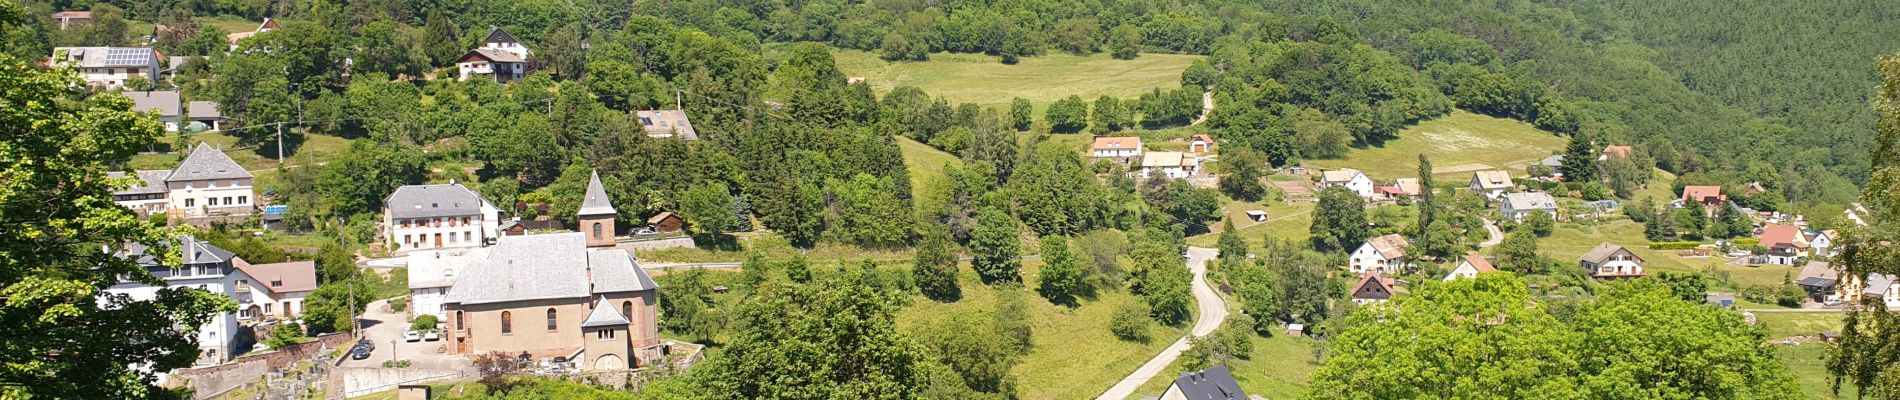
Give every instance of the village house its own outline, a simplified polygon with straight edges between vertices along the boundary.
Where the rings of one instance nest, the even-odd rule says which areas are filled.
[[[1807,241],[1812,255],[1821,256],[1834,256],[1833,241],[1839,234],[1833,230],[1822,230],[1807,233]]]
[[[637,111],[636,115],[644,132],[648,137],[659,138],[671,138],[675,137],[685,140],[699,140],[696,132],[685,111],[677,110],[645,110]]]
[[[252,265],[226,250],[191,236],[178,236],[173,244],[182,264],[175,268],[161,263],[161,258],[144,245],[131,243],[110,250],[116,257],[133,260],[164,284],[156,285],[126,279],[106,289],[106,293],[140,302],[155,299],[160,289],[171,288],[196,288],[229,298],[237,304],[237,312],[220,312],[198,330],[196,340],[200,347],[197,365],[210,365],[225,362],[249,349],[255,338],[244,332],[247,324],[263,321],[294,318],[302,312],[302,299],[315,289],[314,263],[308,261],[276,264]]]
[[[252,175],[233,161],[220,150],[200,142],[174,170],[142,170],[127,174],[123,172],[111,172],[108,176],[114,178],[137,177],[135,185],[114,191],[114,203],[144,215],[167,214],[168,218],[199,222],[205,219],[251,215],[255,209],[252,199]]]
[[[1826,262],[1814,261],[1808,261],[1796,277],[1795,283],[1803,288],[1811,300],[1818,302],[1832,302],[1841,300],[1839,294],[1836,290],[1839,283],[1839,271]]]
[[[238,316],[240,322],[295,319],[304,312],[303,300],[317,288],[315,263],[311,261],[297,261],[268,264],[251,264],[240,258],[233,257],[231,261],[235,268],[242,273],[233,290],[239,305]]]
[[[130,91],[120,93],[133,101],[132,111],[143,113],[156,113],[166,132],[176,132],[180,130],[184,115],[181,104],[181,99],[179,93],[175,91]]]
[[[443,301],[450,288],[454,285],[459,270],[487,259],[489,247],[476,247],[472,248],[455,248],[439,250],[410,251],[406,257],[407,283],[411,293],[410,305],[412,318],[431,314],[439,321],[446,321],[448,316],[443,311]]]
[[[1374,191],[1375,197],[1385,200],[1416,199],[1422,194],[1420,185],[1417,178],[1400,178],[1395,180],[1392,184],[1384,185],[1374,185]]]
[[[465,81],[477,76],[486,76],[500,83],[506,83],[526,76],[533,69],[530,61],[531,51],[510,35],[499,28],[493,28],[483,41],[483,45],[466,53],[456,60],[459,81]]]
[[[1547,193],[1539,192],[1525,192],[1521,193],[1509,193],[1504,195],[1499,203],[1499,208],[1503,218],[1523,223],[1525,217],[1537,212],[1549,213],[1552,217],[1556,216],[1558,211],[1555,199]]]
[[[614,248],[590,248],[583,233],[554,233],[501,237],[482,260],[462,265],[442,302],[453,352],[460,354],[502,353],[511,354],[527,353],[538,359],[561,357],[575,361],[582,370],[620,370],[643,367],[662,360],[657,323],[657,284],[642,270],[627,250]]]
[[[1592,277],[1603,279],[1630,278],[1647,275],[1643,268],[1643,259],[1621,246],[1606,242],[1598,245],[1588,252],[1580,257],[1580,265],[1590,273]]]
[[[57,22],[59,29],[64,30],[74,26],[91,23],[93,18],[91,11],[62,11],[51,14],[51,18]]]
[[[457,183],[401,186],[386,198],[383,218],[384,240],[393,244],[391,251],[407,251],[423,249],[461,248],[486,246],[498,237],[499,209],[475,192]]]
[[[1180,179],[1189,177],[1197,173],[1199,165],[1199,158],[1180,152],[1174,152],[1152,151],[1142,155],[1140,167],[1140,176],[1146,178],[1158,174],[1169,178]]]
[[[1515,186],[1508,171],[1498,170],[1490,170],[1486,171],[1476,171],[1468,186],[1472,192],[1480,194],[1490,200],[1498,200]]]
[[[1900,280],[1893,275],[1877,273],[1868,273],[1864,278],[1852,275],[1846,275],[1840,286],[1840,294],[1843,302],[1858,304],[1870,304],[1874,302],[1882,302],[1890,310],[1900,308]]]
[[[1806,234],[1798,227],[1790,225],[1776,224],[1771,224],[1762,228],[1759,244],[1768,249],[1766,260],[1769,264],[1782,265],[1795,265],[1800,258],[1807,256],[1809,245]]]
[[[1720,208],[1726,204],[1728,199],[1722,192],[1722,186],[1685,186],[1679,199],[1674,202],[1676,208],[1685,208],[1691,203],[1701,203],[1710,215],[1714,215]]]
[[[1142,145],[1140,137],[1095,137],[1091,145],[1091,157],[1101,159],[1111,159],[1117,162],[1125,163],[1142,156]]]
[[[1467,279],[1475,278],[1477,274],[1497,271],[1490,261],[1486,259],[1476,252],[1471,252],[1461,258],[1458,264],[1443,280],[1450,281],[1462,278]]]
[[[1349,290],[1351,301],[1356,304],[1362,305],[1376,303],[1382,303],[1394,296],[1407,292],[1404,288],[1398,286],[1395,280],[1381,272],[1371,271],[1363,274],[1361,279]]]
[[[1349,256],[1349,270],[1354,273],[1364,273],[1370,271],[1378,271],[1388,273],[1402,273],[1409,265],[1405,251],[1409,244],[1405,238],[1396,233],[1370,238]]]
[[[1212,152],[1215,142],[1211,137],[1205,134],[1195,134],[1190,137],[1189,142],[1189,153],[1204,154]]]
[[[148,82],[156,82],[161,69],[159,53],[153,49],[141,47],[55,47],[48,65],[70,67],[80,74],[91,86],[107,89],[116,89],[125,87],[135,77],[143,78]]]
[[[1359,170],[1347,168],[1345,169],[1322,171],[1319,185],[1321,189],[1333,187],[1343,187],[1363,198],[1371,198],[1375,195],[1373,181]]]
[[[221,131],[223,126],[224,118],[221,113],[220,108],[216,102],[204,101],[192,101],[188,103],[186,117],[189,122],[202,124],[207,131]]]
[[[1605,147],[1598,157],[1598,161],[1605,161],[1612,158],[1628,158],[1632,153],[1634,147],[1627,145],[1611,145]]]
[[[1225,365],[1217,365],[1201,371],[1183,372],[1168,388],[1161,396],[1159,400],[1246,400],[1250,398],[1241,388]]]

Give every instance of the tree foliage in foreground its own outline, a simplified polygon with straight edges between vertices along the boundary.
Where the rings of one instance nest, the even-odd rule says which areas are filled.
[[[126,159],[162,134],[157,120],[131,111],[131,100],[110,92],[82,99],[84,83],[62,72],[36,70],[10,56],[0,55],[0,155],[0,232],[0,317],[0,344],[0,398],[173,398],[178,394],[156,387],[153,372],[190,366],[198,355],[197,330],[217,313],[234,311],[231,301],[197,288],[162,288],[150,300],[103,293],[123,277],[148,284],[163,284],[134,261],[101,251],[101,246],[142,243],[164,263],[176,267],[180,261],[165,230],[113,203],[112,191],[129,182],[106,179],[107,162]],[[12,25],[19,9],[0,4],[0,29]],[[150,368],[132,369],[139,364],[150,364]]]
[[[1532,300],[1522,279],[1508,274],[1482,274],[1475,279],[1425,283],[1383,305],[1362,308],[1349,317],[1330,345],[1331,355],[1313,378],[1312,397],[1349,399],[1420,398],[1470,399],[1491,398],[1585,399],[1649,398],[1666,399],[1792,399],[1801,397],[1789,373],[1776,357],[1761,328],[1746,324],[1739,313],[1677,299],[1666,285],[1647,279],[1612,285],[1567,321],[1555,318],[1541,302]]]

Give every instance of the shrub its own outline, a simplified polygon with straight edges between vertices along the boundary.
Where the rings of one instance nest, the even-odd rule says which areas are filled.
[[[1701,242],[1691,241],[1679,241],[1677,242],[1650,242],[1649,249],[1654,250],[1683,250],[1694,249],[1700,246]]]
[[[411,328],[412,330],[423,331],[435,329],[438,324],[436,316],[432,315],[423,315],[413,319]]]
[[[1759,238],[1737,238],[1732,241],[1733,246],[1745,247],[1749,247],[1757,245],[1761,242]]]
[[[389,300],[389,307],[392,312],[400,312],[405,311],[407,304],[408,300],[405,298],[397,298]]]
[[[1797,308],[1802,306],[1807,300],[1807,295],[1806,291],[1796,284],[1789,283],[1783,284],[1777,294],[1776,304],[1786,307]]]
[[[1134,341],[1148,341],[1149,309],[1145,303],[1140,301],[1131,301],[1118,306],[1112,315],[1110,329],[1115,336],[1123,340]]]

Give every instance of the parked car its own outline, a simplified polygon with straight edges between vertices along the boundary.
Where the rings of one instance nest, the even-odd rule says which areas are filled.
[[[650,226],[642,227],[633,232],[633,235],[652,235],[658,232]]]
[[[438,341],[440,338],[439,330],[428,330],[423,335],[423,339],[429,341]]]
[[[351,348],[349,353],[352,360],[359,360],[369,358],[375,346],[370,340],[360,340]]]
[[[417,342],[421,340],[422,336],[420,332],[413,330],[406,330],[403,335],[406,342]]]

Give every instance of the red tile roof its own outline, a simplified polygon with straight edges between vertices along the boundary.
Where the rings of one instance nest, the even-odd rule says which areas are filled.
[[[1491,263],[1476,252],[1471,252],[1464,256],[1465,262],[1471,264],[1477,272],[1493,272],[1497,270],[1495,268]]]
[[[1797,247],[1807,247],[1803,244],[1795,240],[1802,235],[1802,231],[1797,227],[1789,225],[1777,224],[1765,226],[1761,239],[1760,245],[1771,248],[1781,244],[1786,244],[1793,245]]]
[[[1722,194],[1722,190],[1721,186],[1685,186],[1682,195],[1681,199],[1685,201],[1702,202],[1706,202],[1705,199],[1713,197],[1718,201],[1726,201],[1726,196]]]
[[[1619,158],[1624,158],[1628,157],[1633,149],[1632,146],[1624,145],[1612,145],[1610,146],[1606,146],[1602,153],[1604,156],[1613,156]]]

